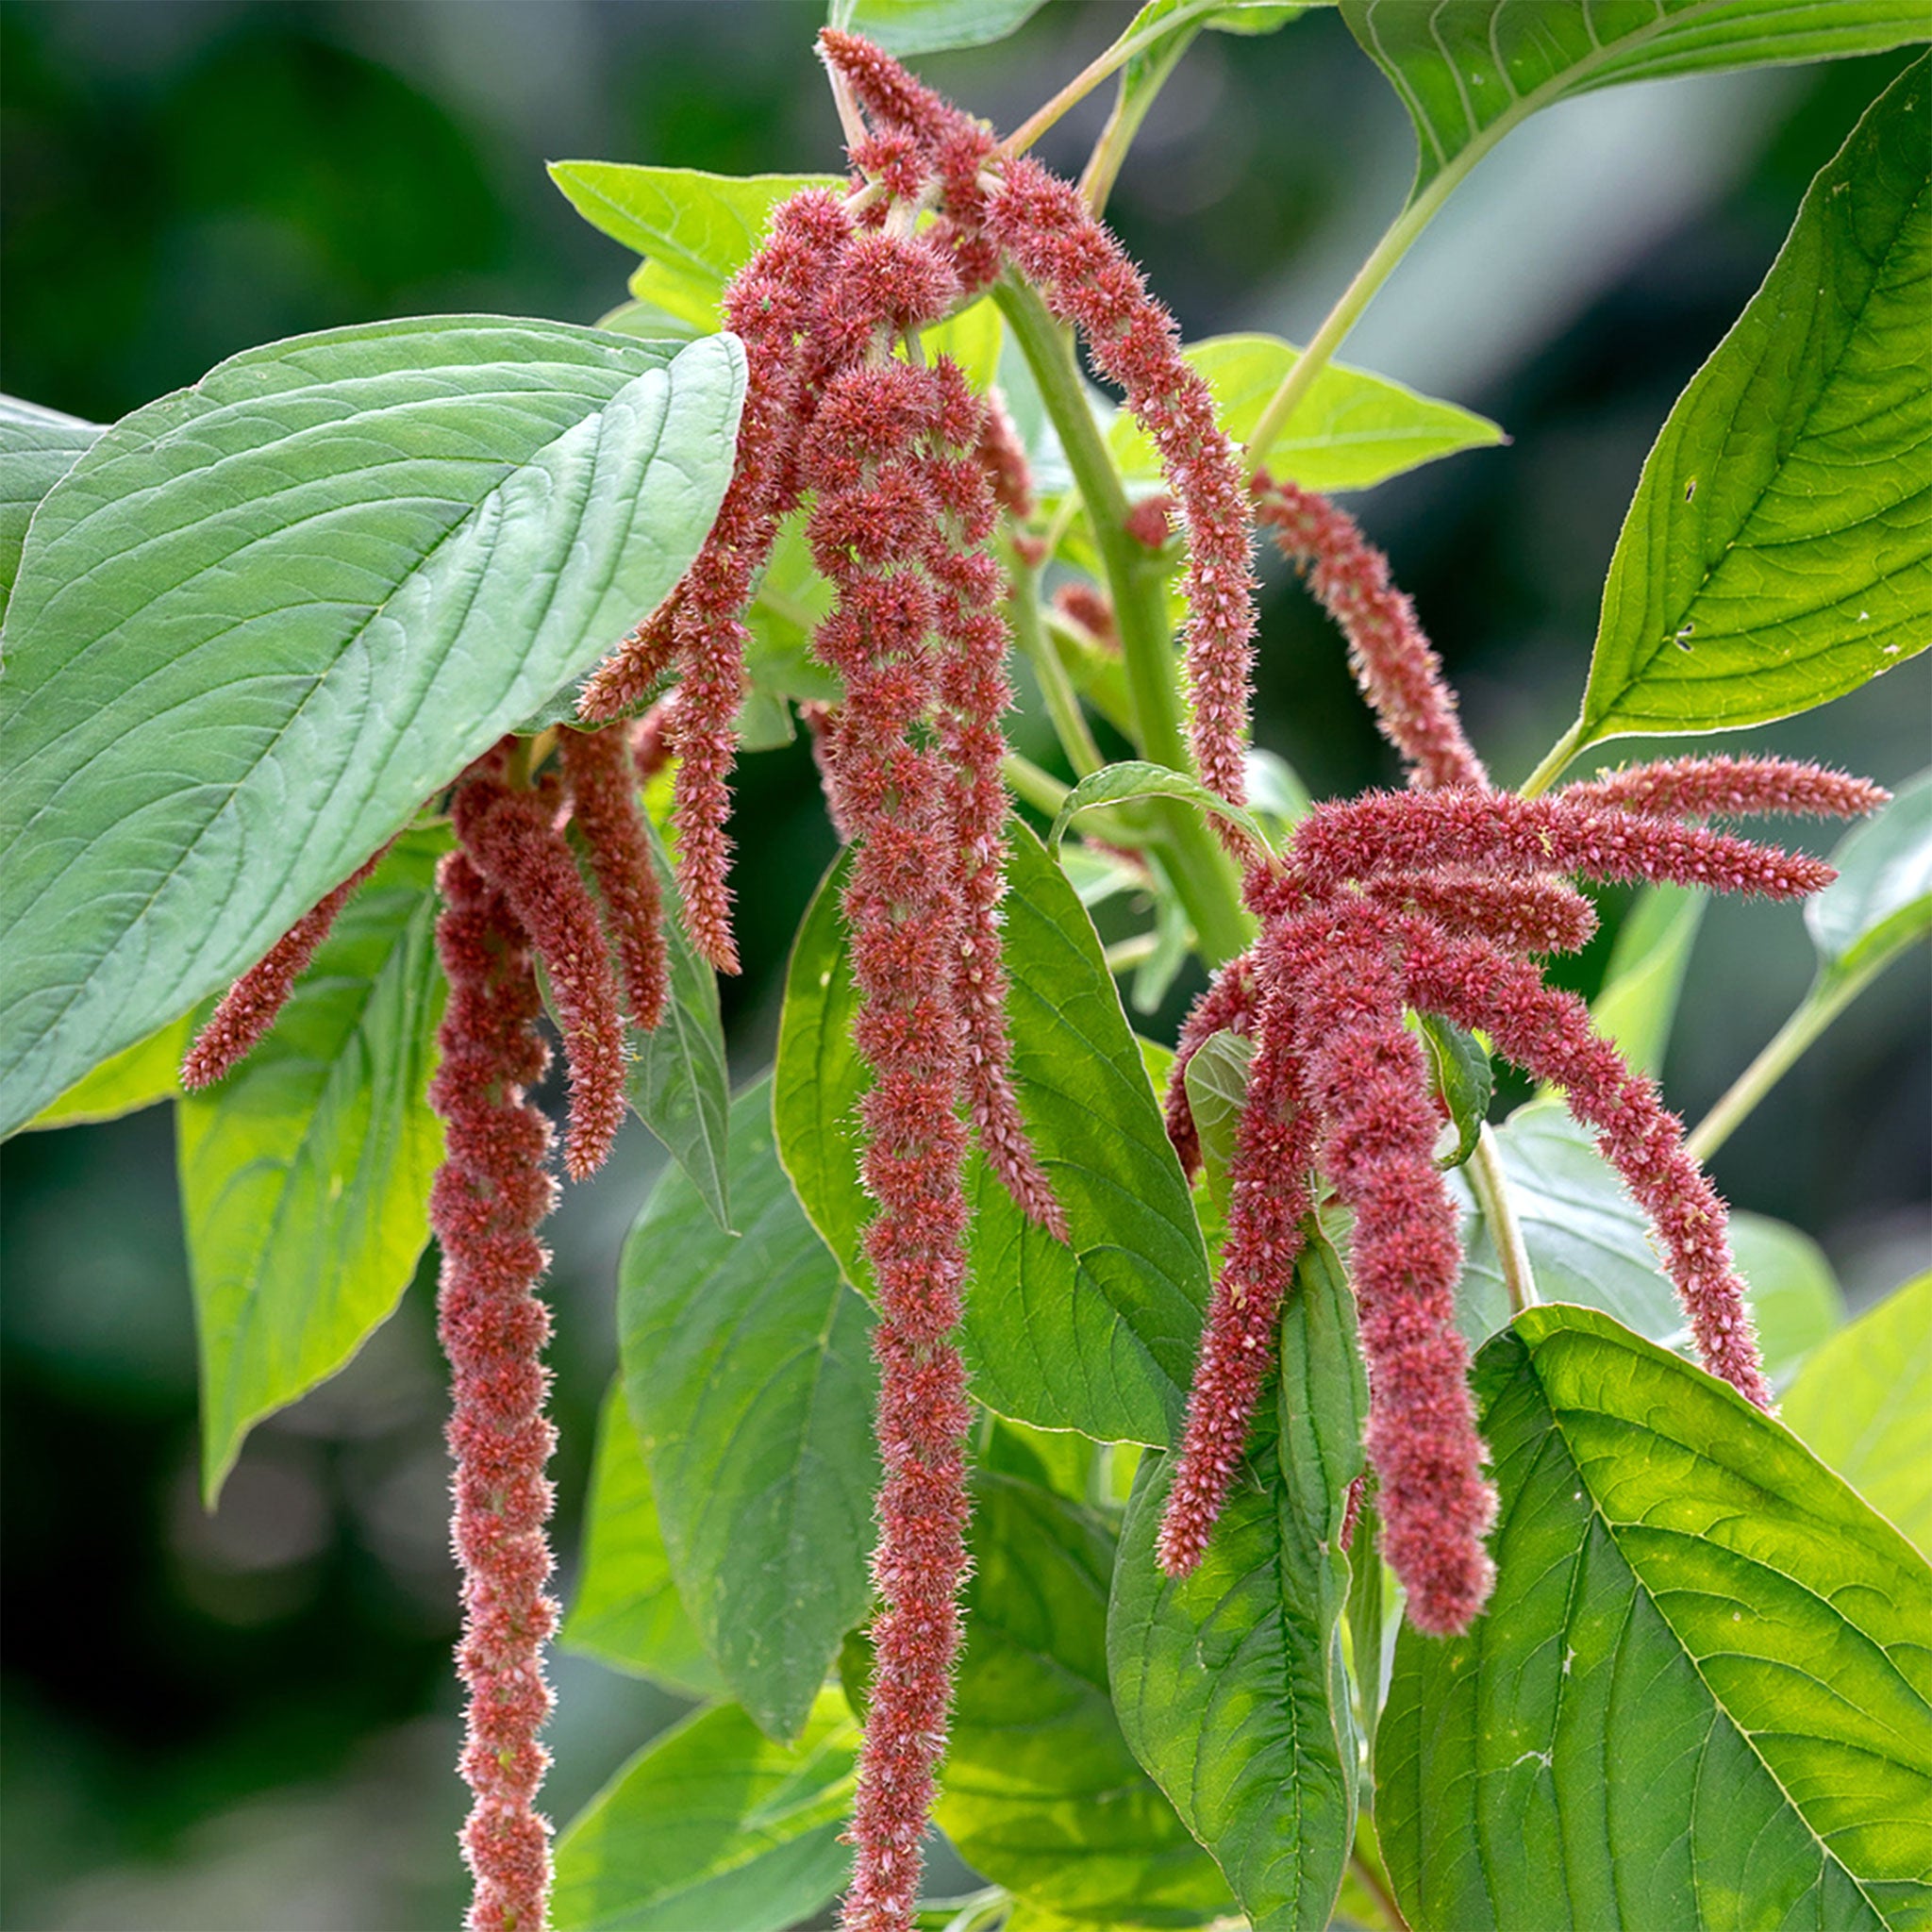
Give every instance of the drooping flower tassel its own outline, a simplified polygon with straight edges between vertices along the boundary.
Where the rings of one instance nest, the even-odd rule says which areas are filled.
[[[642,1032],[654,1029],[661,1017],[667,990],[667,965],[659,889],[648,838],[637,799],[636,763],[626,730],[619,725],[590,733],[565,729],[558,738],[559,753],[569,790],[572,808],[602,901],[604,917],[632,1024]]]
[[[198,1091],[225,1077],[256,1047],[273,1025],[299,978],[327,937],[346,902],[373,873],[390,848],[388,843],[300,918],[260,960],[234,982],[200,1030],[181,1064],[180,1082],[190,1091]]]
[[[556,1437],[543,1413],[549,1379],[540,1358],[549,1332],[549,1315],[533,1291],[549,1260],[534,1231],[555,1203],[556,1188],[544,1166],[553,1135],[544,1115],[524,1096],[542,1075],[549,1055],[536,1025],[541,1008],[526,938],[506,900],[458,850],[441,861],[438,946],[451,990],[429,1102],[446,1123],[447,1153],[431,1190],[430,1214],[442,1254],[439,1331],[454,1374],[448,1441],[456,1464],[454,1541],[463,1576],[464,1632],[458,1650],[458,1671],[469,1695],[461,1770],[475,1797],[461,1840],[475,1884],[470,1932],[542,1932],[549,1881],[549,1825],[533,1807],[549,1757],[537,1737],[554,1701],[542,1675],[542,1647],[557,1625],[558,1607],[543,1589],[553,1567],[545,1534],[552,1492],[544,1472]]]

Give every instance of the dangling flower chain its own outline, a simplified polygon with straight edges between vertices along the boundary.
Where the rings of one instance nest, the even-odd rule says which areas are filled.
[[[1188,1173],[1202,1163],[1184,1078],[1194,1054],[1223,1031],[1254,1047],[1230,1173],[1228,1227],[1157,1549],[1171,1574],[1197,1566],[1241,1465],[1309,1219],[1324,1188],[1352,1212],[1348,1262],[1372,1394],[1365,1441],[1387,1554],[1422,1630],[1462,1631],[1488,1599],[1493,1509],[1454,1304],[1462,1260],[1454,1205],[1433,1158],[1441,1117],[1409,1011],[1484,1030],[1505,1057],[1559,1089],[1650,1218],[1705,1365],[1762,1406],[1770,1400],[1718,1200],[1649,1079],[1633,1073],[1534,961],[1584,944],[1595,917],[1574,880],[1649,880],[1791,899],[1825,883],[1828,867],[1690,822],[1769,811],[1850,817],[1885,798],[1864,781],[1774,758],[1687,758],[1613,772],[1535,800],[1492,789],[1414,612],[1352,520],[1316,494],[1243,470],[1168,313],[1076,192],[930,92],[868,42],[828,28],[819,44],[853,123],[851,192],[792,195],[724,302],[748,367],[733,478],[696,561],[586,684],[582,731],[561,733],[556,768],[507,739],[456,781],[437,944],[452,990],[430,1097],[448,1132],[430,1212],[443,1255],[440,1327],[454,1376],[455,1541],[463,1574],[473,1928],[540,1932],[546,1915],[549,1826],[539,1815],[550,1563],[541,1223],[555,1202],[549,1123],[525,1096],[546,1068],[535,961],[550,978],[571,1078],[565,1168],[581,1179],[607,1156],[624,1109],[624,1025],[655,1026],[667,998],[661,903],[637,791],[674,760],[678,877],[691,941],[722,971],[735,971],[727,826],[749,606],[783,519],[805,505],[812,559],[836,594],[813,648],[844,683],[839,705],[803,708],[850,871],[843,902],[860,1002],[854,1037],[874,1077],[860,1108],[880,1381],[874,1668],[858,1781],[847,1932],[904,1932],[912,1923],[962,1638],[958,1596],[970,1566],[966,1442],[973,1413],[957,1338],[968,1282],[963,1164],[971,1136],[1021,1209],[1062,1240],[1067,1223],[1027,1135],[1010,1076],[1000,933],[1007,852],[1000,718],[1009,704],[1001,574],[986,547],[999,515],[1031,516],[1031,480],[1005,410],[916,352],[919,332],[1012,274],[1075,330],[1158,451],[1169,493],[1135,507],[1128,535],[1158,550],[1176,516],[1186,538],[1184,667],[1198,775],[1231,805],[1242,802],[1254,633],[1253,526],[1268,531],[1343,631],[1361,692],[1409,772],[1409,790],[1314,807],[1278,858],[1228,832],[1259,937],[1214,977],[1183,1025],[1166,1102],[1168,1131]],[[313,908],[223,1000],[183,1067],[190,1086],[222,1078],[259,1040],[374,859]],[[1095,589],[1058,589],[1057,615],[1099,650],[1119,649],[1114,609]],[[1016,528],[1018,554],[1037,565],[1045,545]]]

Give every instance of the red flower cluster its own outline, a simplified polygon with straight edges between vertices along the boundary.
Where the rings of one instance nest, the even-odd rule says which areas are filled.
[[[1423,790],[1316,807],[1283,860],[1251,866],[1246,894],[1263,927],[1255,948],[1221,973],[1185,1024],[1168,1099],[1170,1132],[1187,1165],[1201,1158],[1183,1083],[1188,1060],[1224,1027],[1255,1039],[1251,1081],[1231,1171],[1229,1230],[1158,1547],[1164,1567],[1181,1574],[1198,1563],[1241,1462],[1318,1173],[1353,1215],[1350,1259],[1372,1394],[1366,1446],[1378,1481],[1385,1553],[1407,1589],[1410,1619],[1432,1633],[1462,1631],[1486,1602],[1492,1574],[1481,1541],[1493,1514],[1454,1308],[1461,1260],[1455,1209],[1432,1156],[1440,1121],[1420,1043],[1402,1023],[1409,1008],[1488,1032],[1499,1052],[1562,1091],[1650,1218],[1706,1367],[1768,1406],[1749,1314],[1724,1237],[1724,1210],[1655,1089],[1594,1034],[1581,1001],[1546,986],[1531,956],[1581,946],[1595,922],[1571,877],[1682,883],[1787,899],[1817,890],[1833,875],[1824,864],[1682,822],[1717,813],[1858,814],[1884,800],[1869,783],[1778,759],[1686,759],[1627,769],[1534,801],[1489,789],[1412,610],[1352,521],[1307,491],[1262,482],[1260,514],[1346,632],[1359,685]]]

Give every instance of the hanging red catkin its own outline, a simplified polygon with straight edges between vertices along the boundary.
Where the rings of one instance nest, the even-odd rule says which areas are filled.
[[[537,1737],[553,1703],[541,1672],[542,1646],[557,1625],[558,1607],[543,1590],[552,1567],[545,1533],[552,1491],[543,1472],[556,1438],[542,1412],[549,1380],[540,1358],[549,1332],[549,1315],[533,1291],[549,1259],[534,1232],[557,1198],[545,1163],[553,1137],[544,1115],[524,1096],[546,1068],[549,1054],[536,1026],[541,1009],[526,937],[506,900],[459,850],[441,861],[438,946],[450,989],[429,1102],[445,1122],[447,1151],[431,1191],[430,1216],[442,1254],[439,1331],[454,1374],[448,1441],[456,1464],[454,1541],[463,1575],[464,1629],[458,1662],[469,1697],[461,1770],[475,1797],[461,1840],[475,1884],[470,1932],[542,1932],[549,1879],[549,1826],[533,1806],[549,1757]]]
[[[559,735],[558,747],[573,810],[602,900],[604,917],[633,1025],[643,1031],[654,1030],[661,1017],[668,985],[659,889],[647,834],[638,805],[636,769],[626,729],[620,725],[590,733],[565,729]]]
[[[180,1078],[185,1090],[196,1091],[223,1078],[251,1052],[271,1028],[300,976],[326,939],[344,905],[386,856],[391,841],[303,916],[257,964],[236,980],[203,1025],[181,1064]]]
[[[571,1179],[584,1179],[601,1166],[622,1123],[625,1106],[624,1033],[620,997],[597,912],[570,850],[558,829],[554,789],[533,791],[511,787],[501,775],[501,751],[474,767],[454,792],[450,808],[457,834],[476,867],[504,896],[543,961],[558,1008],[572,1088],[565,1165]]]

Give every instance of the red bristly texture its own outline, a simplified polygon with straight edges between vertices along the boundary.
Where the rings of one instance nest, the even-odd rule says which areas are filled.
[[[670,743],[670,725],[676,707],[677,693],[675,688],[652,705],[631,728],[630,744],[638,786],[646,786],[671,764],[673,755]]]
[[[955,1332],[963,1309],[967,1211],[960,1179],[967,1133],[957,1110],[966,1086],[966,1038],[957,981],[964,930],[949,774],[938,749],[915,734],[939,697],[935,589],[920,567],[941,514],[923,449],[940,430],[944,403],[939,374],[887,358],[848,372],[828,385],[804,453],[805,481],[818,492],[807,529],[820,567],[837,590],[837,605],[817,634],[819,655],[843,675],[846,696],[827,748],[837,816],[854,836],[854,860],[843,901],[861,1003],[853,1034],[875,1078],[861,1106],[863,1181],[879,1208],[864,1238],[880,1309],[873,1344],[882,1371],[876,1429],[884,1467],[873,1578],[883,1606],[874,1624],[874,1669],[850,1839],[857,1852],[842,1920],[849,1932],[901,1932],[909,1925],[923,1864],[922,1843],[946,1736],[961,1628],[957,1595],[968,1569],[965,1438],[972,1419]],[[911,257],[925,245],[908,238],[893,244]]]
[[[1260,473],[1253,480],[1257,515],[1285,557],[1301,567],[1308,585],[1348,640],[1350,665],[1385,737],[1400,750],[1416,786],[1487,785],[1486,772],[1462,732],[1453,697],[1443,680],[1440,659],[1427,641],[1408,598],[1391,586],[1387,556],[1365,541],[1356,521],[1320,495]]]
[[[783,204],[774,214],[771,239],[728,288],[724,322],[745,344],[747,377],[733,477],[707,541],[670,601],[597,671],[585,689],[579,712],[589,722],[608,720],[641,699],[674,659],[684,667],[671,741],[679,760],[675,807],[679,878],[692,941],[721,971],[737,971],[737,953],[730,927],[728,782],[736,753],[735,719],[743,695],[744,612],[784,512],[797,500],[784,489],[805,413],[799,366],[802,338],[823,325],[817,308],[829,274],[849,242],[850,224],[836,196],[808,191]]]
[[[1234,804],[1245,800],[1244,758],[1255,620],[1250,525],[1241,470],[1204,380],[1181,358],[1177,328],[1115,240],[1090,213],[1076,190],[1024,157],[1007,162],[1001,183],[986,203],[986,231],[1041,293],[1051,312],[1080,329],[1096,370],[1125,391],[1127,407],[1154,443],[1187,525],[1189,556],[1184,590],[1190,614],[1185,638],[1194,753],[1203,782]]]
[[[661,1017],[667,990],[667,967],[659,889],[645,826],[638,805],[636,769],[627,728],[618,725],[589,733],[567,729],[559,733],[558,747],[572,808],[603,904],[604,919],[633,1025],[645,1032],[654,1029]]]
[[[468,1736],[459,1765],[475,1796],[461,1840],[475,1880],[471,1932],[540,1932],[546,1921],[550,1826],[532,1807],[549,1758],[537,1738],[553,1704],[541,1669],[542,1646],[557,1625],[558,1607],[543,1590],[552,1567],[545,1533],[552,1491],[543,1472],[556,1438],[543,1414],[549,1376],[541,1362],[550,1318],[533,1291],[549,1260],[534,1231],[554,1205],[557,1191],[544,1166],[553,1137],[546,1119],[524,1095],[543,1074],[549,1055],[536,1027],[541,1008],[525,935],[505,896],[458,851],[442,859],[439,876],[444,902],[437,941],[451,992],[440,1034],[441,1059],[428,1096],[446,1124],[447,1151],[431,1191],[430,1214],[442,1254],[439,1331],[453,1369],[454,1401],[447,1440],[456,1464],[454,1541],[463,1575],[464,1630],[458,1665],[468,1692]]]
[[[1557,795],[1574,806],[1676,817],[1782,815],[1847,818],[1868,813],[1889,801],[1890,793],[1870,781],[1807,763],[1769,757],[1719,757],[1685,758],[1630,766],[1566,786]]]
[[[543,961],[558,1006],[570,1074],[571,1107],[564,1164],[571,1179],[584,1179],[602,1165],[622,1122],[625,1105],[623,1018],[617,985],[594,904],[558,825],[554,787],[536,791],[514,789],[501,776],[501,749],[473,768],[452,794],[451,814],[458,837],[477,870],[500,891]]]
[[[341,910],[357,889],[370,876],[390,848],[388,843],[301,917],[258,963],[235,981],[198,1033],[182,1062],[179,1078],[184,1089],[194,1092],[223,1078],[252,1051],[270,1029],[298,980],[326,939]]]

